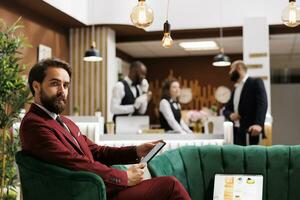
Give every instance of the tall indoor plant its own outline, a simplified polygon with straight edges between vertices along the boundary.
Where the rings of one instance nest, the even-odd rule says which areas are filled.
[[[15,137],[11,128],[14,122],[18,119],[21,109],[24,108],[25,103],[29,101],[29,91],[24,76],[21,76],[21,72],[25,69],[25,65],[20,65],[20,61],[22,58],[22,54],[19,50],[27,45],[24,38],[19,30],[22,26],[19,24],[20,19],[16,21],[13,25],[9,26],[0,18],[0,96],[0,167],[0,174],[1,178],[0,187],[0,199],[12,199],[8,197],[8,193],[14,186],[14,181],[16,177],[17,170],[14,164],[14,154],[18,146],[18,137]]]

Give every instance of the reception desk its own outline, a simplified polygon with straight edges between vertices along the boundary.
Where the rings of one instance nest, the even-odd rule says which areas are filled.
[[[163,133],[159,134],[128,134],[124,135],[120,134],[112,135],[114,134],[108,134],[100,135],[100,140],[96,144],[102,145],[120,147],[120,146],[137,145],[146,142],[158,140],[164,140],[167,144],[163,149],[163,151],[180,147],[181,146],[192,145],[199,146],[211,144],[212,145],[222,145],[227,144],[226,140],[224,139],[224,135],[210,134],[189,134],[185,135],[181,134],[172,134]]]

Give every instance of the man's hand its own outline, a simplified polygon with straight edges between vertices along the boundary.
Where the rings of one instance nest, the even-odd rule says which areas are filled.
[[[230,116],[229,116],[232,121],[236,121],[240,119],[240,117],[238,113],[231,113]]]
[[[141,95],[135,99],[134,106],[137,111],[141,106],[143,103],[149,101],[147,99],[147,97],[148,99],[147,94],[142,94],[144,95]]]
[[[144,168],[146,165],[145,163],[141,163],[139,164],[135,164],[129,167],[127,171],[128,182],[128,186],[133,186],[139,183],[143,180],[144,176]]]
[[[136,149],[137,149],[137,154],[139,158],[141,158],[147,155],[150,150],[158,143],[162,141],[163,140],[160,140],[151,142],[147,143],[144,143],[140,145],[138,145]]]
[[[259,135],[262,131],[262,127],[259,125],[255,125],[257,124],[250,126],[248,130],[249,133],[251,133],[251,136],[255,136]]]

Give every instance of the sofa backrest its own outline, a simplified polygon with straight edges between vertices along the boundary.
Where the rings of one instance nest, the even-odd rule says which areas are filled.
[[[148,165],[148,169],[153,177],[160,176],[175,176],[182,183],[189,193],[193,200],[213,200],[214,175],[218,173],[221,174],[260,174],[264,177],[263,200],[300,200],[300,190],[298,187],[300,180],[300,146],[273,146],[269,147],[257,146],[249,146],[245,147],[234,145],[216,146],[208,145],[199,147],[193,146],[187,146],[165,152],[160,155],[155,157]]]

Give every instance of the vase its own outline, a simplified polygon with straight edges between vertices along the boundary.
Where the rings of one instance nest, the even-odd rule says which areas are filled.
[[[196,121],[194,125],[194,130],[192,130],[196,133],[203,133],[202,128],[203,130],[203,125],[201,121]]]

